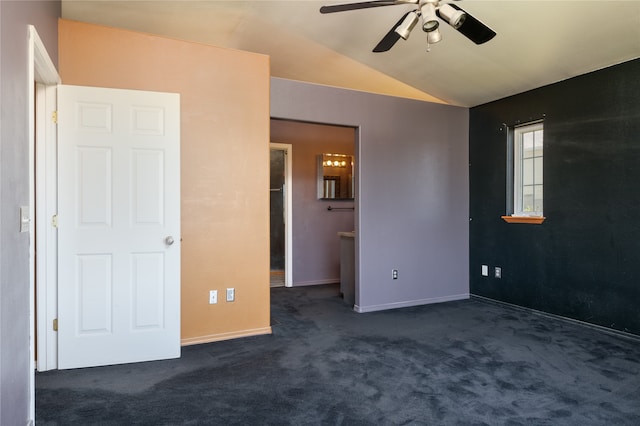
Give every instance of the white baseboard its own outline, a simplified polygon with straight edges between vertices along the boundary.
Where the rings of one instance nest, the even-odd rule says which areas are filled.
[[[270,326],[262,328],[245,330],[202,336],[191,338],[187,338],[181,339],[181,346],[186,346],[198,344],[208,343],[239,338],[268,334],[272,334],[272,330]]]
[[[430,304],[469,299],[469,293],[465,293],[463,294],[453,295],[440,297],[421,299],[407,301],[387,303],[383,304],[364,306],[354,305],[354,311],[361,313],[371,312],[392,309],[424,305]]]
[[[331,284],[339,284],[340,282],[340,278],[332,278],[328,279],[309,281],[297,281],[293,283],[293,287],[310,286],[316,285]]]

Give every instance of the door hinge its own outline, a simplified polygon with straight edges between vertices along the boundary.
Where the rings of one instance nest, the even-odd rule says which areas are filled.
[[[58,319],[56,318],[57,319],[53,319],[53,329],[54,331],[58,331]]]
[[[58,123],[58,111],[53,111],[52,114],[52,122],[56,124]]]
[[[58,218],[57,214],[56,214],[52,216],[52,218],[51,223],[54,228],[58,228]]]

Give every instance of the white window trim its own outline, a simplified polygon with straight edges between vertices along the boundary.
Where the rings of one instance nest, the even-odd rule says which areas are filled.
[[[522,160],[521,156],[522,148],[522,135],[526,133],[542,130],[544,130],[544,126],[542,121],[529,123],[514,128],[513,141],[513,170],[514,174],[513,178],[513,217],[543,217],[543,211],[537,211],[527,212],[521,211],[522,197],[522,191],[523,191],[521,178]],[[544,140],[543,143],[543,153],[542,157],[544,162]],[[544,181],[542,185],[544,189]]]

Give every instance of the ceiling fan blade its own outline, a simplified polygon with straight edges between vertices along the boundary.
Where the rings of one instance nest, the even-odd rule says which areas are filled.
[[[487,26],[453,3],[449,3],[450,6],[465,13],[466,17],[460,26],[456,30],[478,45],[485,43],[495,37],[496,33]]]
[[[408,12],[402,16],[402,17],[391,29],[374,48],[373,52],[379,53],[380,52],[384,52],[390,50],[401,37],[395,30],[402,24],[405,19],[412,12]]]
[[[370,1],[353,3],[323,6],[320,9],[320,13],[327,14],[325,13],[330,13],[346,11],[385,6],[389,6],[398,4],[402,4],[406,3],[405,1],[383,0],[373,0],[375,1]]]

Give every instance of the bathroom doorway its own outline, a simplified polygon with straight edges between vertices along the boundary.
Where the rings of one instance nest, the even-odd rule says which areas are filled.
[[[292,185],[287,185],[292,194],[289,198],[292,207],[290,224],[293,258],[286,256],[291,260],[292,272],[287,278],[291,278],[292,286],[299,286],[333,284],[340,282],[340,239],[337,232],[351,231],[355,230],[355,193],[353,199],[322,198],[318,196],[319,174],[318,158],[322,153],[342,154],[354,156],[356,143],[357,128],[330,124],[303,122],[271,118],[270,140],[289,145],[295,150],[295,155],[286,157],[291,161]]]

